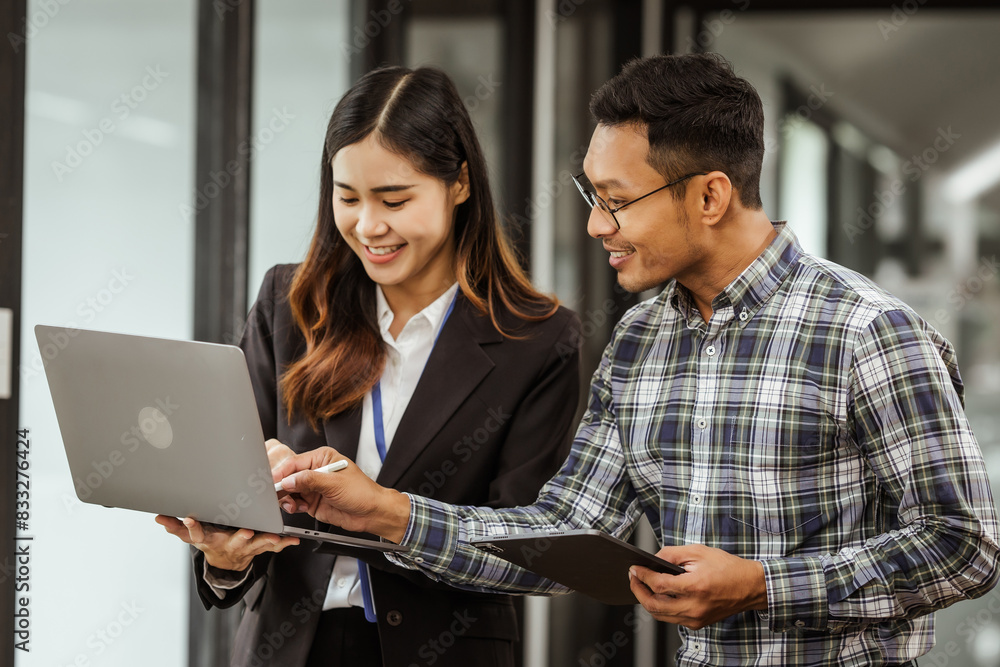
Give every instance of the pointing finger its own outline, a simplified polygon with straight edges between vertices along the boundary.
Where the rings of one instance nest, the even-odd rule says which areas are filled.
[[[293,492],[300,494],[305,493],[314,492],[322,494],[332,491],[336,489],[336,479],[334,475],[317,473],[312,470],[303,470],[283,479],[282,486],[286,491]]]
[[[273,478],[276,483],[297,472],[311,470],[343,458],[337,451],[329,447],[322,447],[314,450],[286,458],[273,469]],[[290,490],[288,486],[283,486],[286,490]]]

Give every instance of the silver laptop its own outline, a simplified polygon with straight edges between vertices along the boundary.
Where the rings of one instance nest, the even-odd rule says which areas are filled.
[[[285,525],[272,478],[244,353],[236,346],[166,339],[39,325],[35,331],[76,491],[82,502],[180,517],[190,516],[203,522],[387,552],[407,551],[399,545]]]

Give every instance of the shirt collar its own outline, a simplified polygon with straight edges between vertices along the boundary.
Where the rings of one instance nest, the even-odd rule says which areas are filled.
[[[423,320],[429,325],[429,329],[435,337],[443,325],[446,314],[452,301],[456,296],[459,284],[456,282],[434,301],[410,319],[404,329],[409,328],[414,321]],[[393,321],[394,315],[386,300],[380,285],[376,285],[376,303],[378,324],[383,337],[390,336],[389,328]]]
[[[785,221],[771,222],[778,234],[757,258],[734,280],[713,299],[712,307],[715,312],[731,305],[735,316],[741,328],[745,326],[775,291],[796,264],[803,253],[795,235]],[[672,280],[667,290],[667,302],[687,320],[691,321],[694,303],[687,289]]]

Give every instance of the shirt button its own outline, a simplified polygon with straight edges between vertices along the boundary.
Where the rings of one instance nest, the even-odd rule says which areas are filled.
[[[701,429],[703,429],[707,427],[707,420],[703,418],[701,418],[697,420],[697,426]]]
[[[805,622],[801,620],[797,620],[795,623],[795,626],[801,628],[805,626]]]
[[[701,644],[696,642],[697,643],[693,643],[691,647],[693,651],[698,652],[702,651],[702,646]]]
[[[341,578],[337,580],[336,584],[338,588],[342,588],[346,587],[347,583],[347,581],[345,578]]]
[[[700,504],[702,498],[700,495],[696,494],[694,495],[693,495],[691,499],[694,504]]]
[[[400,611],[396,610],[392,610],[387,613],[386,618],[387,621],[390,626],[398,626],[402,623],[403,617]]]
[[[748,309],[744,308],[739,315],[739,318],[741,322],[746,322],[749,318],[749,314]]]
[[[714,345],[709,345],[706,349],[705,351],[708,356],[714,356],[716,353],[716,349]]]
[[[420,564],[424,562],[424,559],[421,557],[416,557],[413,559],[415,563]]]

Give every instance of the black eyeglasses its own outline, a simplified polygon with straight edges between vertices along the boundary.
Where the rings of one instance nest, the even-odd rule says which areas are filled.
[[[608,219],[614,224],[617,229],[621,227],[614,214],[626,207],[669,187],[695,176],[708,174],[705,172],[698,172],[688,174],[668,183],[661,187],[637,198],[623,204],[615,208],[610,207],[608,203],[596,194],[586,189],[582,184],[579,179],[586,174],[582,173],[572,177],[574,183],[585,200],[591,208],[596,207],[603,212]]]

